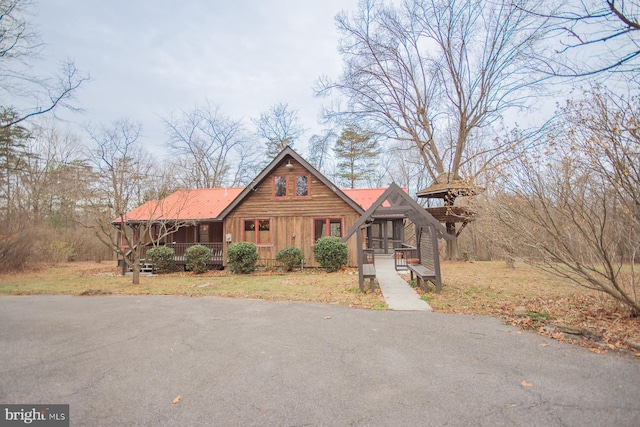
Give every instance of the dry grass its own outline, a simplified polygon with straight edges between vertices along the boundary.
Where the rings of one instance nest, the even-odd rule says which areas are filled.
[[[597,352],[619,349],[636,351],[640,349],[640,318],[629,316],[628,312],[605,296],[579,288],[531,267],[518,264],[516,268],[510,268],[503,262],[442,262],[442,273],[445,282],[441,293],[430,292],[423,296],[437,312],[489,315],[498,317],[509,323],[561,340],[566,340],[586,346]],[[112,263],[80,262],[56,265],[40,265],[37,269],[22,273],[0,275],[0,294],[26,295],[35,294],[106,295],[160,295],[213,296],[288,301],[316,302],[371,309],[385,309],[386,305],[380,292],[361,294],[358,289],[357,271],[353,269],[330,274],[314,269],[283,274],[273,273],[257,273],[249,275],[234,275],[227,271],[212,271],[205,274],[177,273],[141,277],[141,285],[132,285],[130,276],[122,277]],[[568,329],[579,334],[566,334]]]
[[[632,351],[640,356],[640,318],[631,316],[630,311],[603,294],[584,289],[528,265],[520,264],[512,269],[503,262],[443,262],[441,266],[444,285],[441,294],[430,292],[424,296],[436,312],[491,315],[518,326],[557,339],[583,345],[596,352],[602,352],[619,349]]]
[[[118,269],[111,263],[100,264],[89,262],[79,262],[55,265],[40,265],[28,272],[14,274],[0,275],[0,294],[26,295],[41,294],[98,295],[161,295],[212,296],[274,300],[317,302],[372,309],[383,309],[387,307],[380,292],[363,294],[358,291],[357,270],[348,270],[330,274],[316,270],[308,270],[284,274],[268,273],[257,273],[249,275],[235,275],[227,271],[212,271],[199,275],[184,272],[149,276],[141,276],[140,285],[133,285],[131,276],[121,276]]]

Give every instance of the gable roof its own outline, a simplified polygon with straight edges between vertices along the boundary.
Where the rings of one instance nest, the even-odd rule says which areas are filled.
[[[340,189],[290,147],[286,146],[272,161],[227,207],[223,209],[219,216],[222,219],[231,212],[250,194],[252,190],[258,186],[278,167],[290,158],[299,164],[303,167],[316,178],[334,192],[339,197],[361,215],[366,210],[348,196]]]
[[[455,236],[448,234],[445,227],[438,221],[396,184],[392,184],[384,192],[361,216],[347,232],[342,240],[346,242],[358,229],[371,220],[374,215],[398,214],[403,213],[416,225],[434,227],[437,237],[449,240],[455,239]],[[384,202],[388,202],[389,206],[384,206]]]
[[[124,222],[136,222],[154,220],[189,220],[218,219],[220,212],[232,202],[241,192],[244,188],[207,188],[205,189],[179,190],[159,201],[149,201],[127,213],[124,217]],[[122,219],[118,218],[113,223],[120,223]]]
[[[374,202],[388,189],[386,188],[360,188],[356,189],[343,189],[342,191],[349,197],[353,200],[365,210],[369,209]],[[384,201],[382,205],[384,207],[389,207],[390,205],[388,201]],[[406,193],[408,189],[403,187],[402,190]]]

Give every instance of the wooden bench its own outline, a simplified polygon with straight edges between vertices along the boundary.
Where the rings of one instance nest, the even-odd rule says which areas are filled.
[[[375,265],[373,264],[363,264],[362,268],[363,270],[363,278],[365,279],[369,279],[370,281],[370,287],[372,291],[375,290],[375,285],[374,280],[376,277]]]
[[[423,284],[422,286],[424,291],[427,292],[428,290],[427,281],[430,281],[435,284],[437,293],[441,293],[441,286],[438,282],[435,272],[420,264],[407,264],[407,268],[408,268],[411,274],[411,280],[413,280],[415,272],[416,276],[417,284],[420,285],[420,279],[422,279]]]

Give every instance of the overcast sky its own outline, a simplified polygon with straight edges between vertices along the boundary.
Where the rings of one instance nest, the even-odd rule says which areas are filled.
[[[337,52],[338,38],[333,17],[342,10],[354,10],[358,0],[153,0],[35,0],[35,22],[46,46],[43,59],[50,65],[72,58],[78,68],[92,77],[78,94],[77,105],[87,111],[83,114],[62,115],[76,123],[108,124],[124,115],[142,123],[147,146],[163,145],[166,140],[165,132],[159,118],[180,110],[188,110],[208,100],[234,119],[245,119],[245,123],[278,102],[287,102],[292,109],[297,110],[304,126],[310,129],[300,142],[299,149],[304,150],[309,137],[323,127],[317,121],[322,100],[313,97],[313,85],[322,73],[336,78],[341,71],[341,61]]]

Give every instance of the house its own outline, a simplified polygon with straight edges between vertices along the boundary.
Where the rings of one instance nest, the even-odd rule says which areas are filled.
[[[305,266],[318,266],[313,257],[313,245],[318,238],[331,235],[341,237],[384,192],[385,188],[374,188],[341,190],[292,149],[287,146],[246,188],[180,190],[160,201],[148,202],[126,214],[123,219],[114,222],[121,230],[124,223],[135,230],[136,224],[153,223],[150,238],[138,240],[147,241],[163,235],[162,227],[179,225],[175,231],[160,239],[161,243],[172,246],[176,251],[176,263],[184,263],[184,249],[194,244],[203,244],[213,250],[212,265],[223,267],[226,262],[226,249],[232,242],[252,242],[256,244],[260,260],[273,260],[278,252],[285,247],[294,246],[299,248],[305,253]],[[367,246],[380,253],[392,253],[393,249],[402,245],[404,238],[404,215],[386,216],[375,219],[365,231]],[[347,241],[349,255],[348,266],[358,266],[357,243],[355,238]]]

